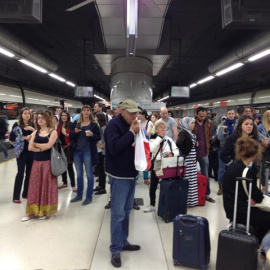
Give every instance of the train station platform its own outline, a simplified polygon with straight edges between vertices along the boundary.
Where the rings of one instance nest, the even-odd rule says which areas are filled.
[[[59,190],[59,213],[45,220],[32,219],[26,222],[21,222],[21,218],[25,215],[26,199],[22,199],[22,204],[13,204],[12,197],[14,181],[17,170],[15,157],[0,163],[0,210],[1,214],[0,223],[0,269],[11,270],[32,270],[36,269],[49,270],[80,270],[84,269],[99,270],[115,269],[111,264],[111,255],[109,250],[110,240],[110,210],[104,209],[109,197],[108,193],[104,195],[93,195],[92,203],[83,207],[80,202],[70,204],[70,199],[75,195],[70,187]],[[143,209],[149,204],[149,186],[145,185],[141,176],[136,186],[136,198],[141,198],[144,204],[140,210],[133,210],[130,217],[130,242],[141,246],[141,250],[134,252],[121,252],[122,265],[120,269],[131,270],[153,270],[192,269],[186,267],[174,266],[172,256],[172,243],[173,223],[166,223],[157,216],[156,212],[144,213]],[[228,223],[223,209],[222,196],[217,196],[217,183],[211,178],[212,197],[216,199],[216,203],[206,202],[205,206],[201,207],[188,208],[188,214],[206,217],[209,221],[210,227],[211,251],[211,259],[208,269],[215,270],[218,235],[219,231],[225,228]],[[61,176],[57,180],[61,185]],[[157,189],[157,198],[160,193]],[[106,190],[110,189],[109,183]]]

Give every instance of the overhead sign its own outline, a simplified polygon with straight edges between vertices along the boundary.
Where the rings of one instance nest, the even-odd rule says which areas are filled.
[[[155,103],[147,102],[141,102],[137,104],[139,105],[137,106],[139,106],[143,109],[151,111],[159,111],[161,107],[166,107],[166,103],[160,102]]]

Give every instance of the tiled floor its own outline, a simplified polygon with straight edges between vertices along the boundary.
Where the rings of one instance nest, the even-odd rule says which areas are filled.
[[[13,185],[16,172],[16,162],[14,158],[0,164],[0,211],[1,215],[0,222],[0,270],[32,270],[36,269],[51,270],[77,270],[86,269],[99,270],[116,269],[111,265],[109,248],[110,240],[110,210],[104,210],[109,195],[95,195],[92,204],[83,207],[80,202],[69,204],[70,199],[75,195],[69,187],[59,191],[59,213],[47,220],[31,220],[23,223],[19,220],[25,215],[26,200],[22,199],[22,204],[12,204]],[[145,214],[142,209],[149,204],[148,188],[140,178],[137,185],[136,197],[144,199],[144,204],[139,211],[132,211],[130,221],[130,242],[141,245],[141,250],[136,252],[122,252],[122,269],[138,270],[167,269],[191,269],[179,266],[174,267],[172,257],[172,223],[165,223],[157,217],[155,212]],[[222,197],[215,195],[217,190],[217,183],[211,180],[212,195],[216,200],[216,204],[208,203],[203,207],[188,208],[188,214],[204,216],[209,220],[210,226],[211,250],[211,260],[208,269],[215,270],[215,265],[218,234],[227,224],[222,205]],[[59,177],[59,185],[61,180]]]

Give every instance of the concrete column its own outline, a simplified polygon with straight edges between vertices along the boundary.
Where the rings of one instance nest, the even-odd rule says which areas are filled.
[[[115,59],[112,63],[111,70],[111,94],[110,96],[112,107],[116,107],[120,101],[121,103],[126,99],[132,99],[138,103],[143,102],[152,102],[152,72],[153,67],[152,63],[148,59],[141,57],[120,57]]]

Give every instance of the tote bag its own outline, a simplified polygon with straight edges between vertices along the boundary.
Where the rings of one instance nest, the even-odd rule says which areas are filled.
[[[54,176],[58,176],[62,175],[66,170],[67,172],[67,159],[65,155],[64,151],[58,138],[53,146],[52,145],[51,152],[51,171]],[[60,149],[60,153],[59,151]]]
[[[145,135],[141,128],[136,136],[135,143],[135,156],[134,161],[135,167],[137,171],[146,171],[150,169],[151,165],[150,147],[149,142],[145,137]]]
[[[263,195],[264,198],[263,199],[261,203],[257,203],[252,207],[256,207],[264,211],[269,212],[270,212],[270,197],[268,196]],[[242,184],[245,192],[247,196],[249,196],[248,193],[247,187],[246,185],[246,181],[244,180],[242,180]],[[242,177],[246,177],[247,173],[249,168],[247,168],[249,167],[245,168],[242,174]]]

